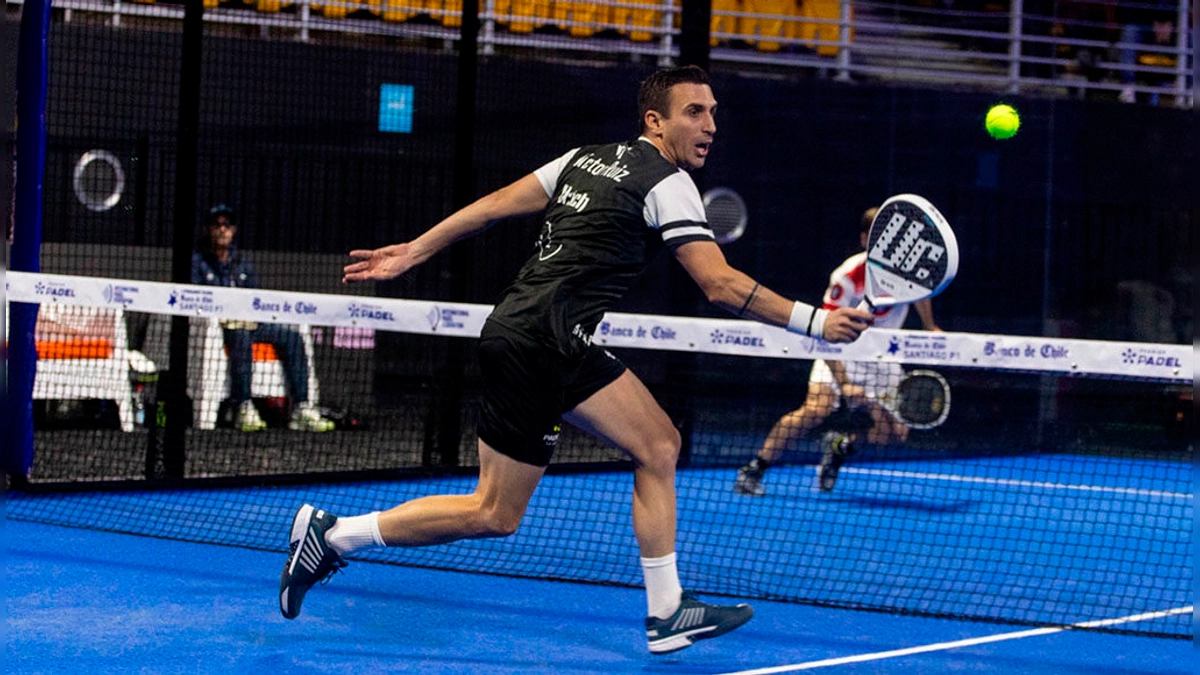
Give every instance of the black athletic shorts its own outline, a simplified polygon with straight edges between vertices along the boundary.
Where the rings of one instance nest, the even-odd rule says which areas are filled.
[[[479,438],[499,452],[520,462],[536,466],[548,466],[557,443],[562,416],[622,375],[627,367],[603,348],[591,344],[580,357],[570,358],[525,336],[488,321],[484,326],[478,348],[478,359],[483,381],[478,430]]]

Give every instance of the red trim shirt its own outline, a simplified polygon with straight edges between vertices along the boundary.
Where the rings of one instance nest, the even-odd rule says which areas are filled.
[[[831,310],[843,307],[857,307],[863,302],[865,294],[865,279],[866,251],[851,256],[831,273],[829,284],[824,296],[824,308]],[[880,328],[902,328],[908,312],[908,304],[901,304],[877,311],[874,326]]]

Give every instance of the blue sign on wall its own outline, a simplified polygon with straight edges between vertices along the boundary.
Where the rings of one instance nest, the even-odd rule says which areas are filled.
[[[415,94],[413,85],[382,84],[380,90],[379,131],[397,133],[411,133],[413,117],[413,103]]]

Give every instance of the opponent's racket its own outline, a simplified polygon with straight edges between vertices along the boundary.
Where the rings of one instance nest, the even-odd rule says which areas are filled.
[[[951,392],[949,384],[944,377],[935,371],[927,369],[916,369],[905,374],[897,388],[895,399],[884,405],[901,421],[913,429],[930,429],[938,426],[944,422],[948,416],[951,405]]]
[[[719,187],[706,191],[702,198],[708,224],[714,235],[718,244],[726,244],[737,240],[744,234],[748,220],[747,210],[744,202],[738,193],[729,188]]]
[[[891,197],[880,206],[873,220],[868,234],[865,294],[865,308],[881,308],[932,298],[944,290],[956,275],[958,264],[958,247],[954,233],[943,215],[928,200],[913,194],[902,194]]]

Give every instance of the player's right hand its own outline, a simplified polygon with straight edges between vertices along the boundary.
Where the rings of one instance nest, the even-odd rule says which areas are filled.
[[[837,343],[854,342],[862,332],[873,323],[873,315],[869,310],[847,307],[843,307],[831,311],[826,320],[823,333],[823,338],[826,342]]]
[[[403,243],[371,250],[353,250],[348,254],[359,261],[344,266],[343,283],[390,279],[399,276],[418,264],[408,243]]]

